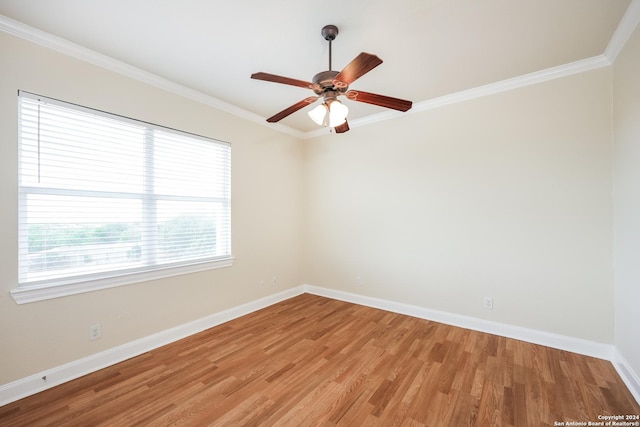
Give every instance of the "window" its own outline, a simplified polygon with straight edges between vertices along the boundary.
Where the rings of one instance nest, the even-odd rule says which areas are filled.
[[[231,263],[230,198],[230,144],[50,99],[24,92],[19,92],[19,285],[17,290],[64,287],[66,294],[227,265]]]

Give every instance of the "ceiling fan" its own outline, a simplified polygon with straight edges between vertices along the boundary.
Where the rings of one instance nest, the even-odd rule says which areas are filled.
[[[321,34],[329,43],[329,70],[320,72],[313,77],[312,82],[304,81],[262,72],[252,74],[250,78],[311,89],[316,94],[298,102],[267,119],[267,122],[275,123],[321,98],[324,102],[308,113],[312,120],[320,125],[333,128],[336,133],[343,133],[349,130],[347,119],[348,108],[336,98],[342,95],[353,101],[361,102],[393,109],[404,112],[412,108],[412,101],[356,90],[349,90],[349,85],[382,63],[381,59],[375,55],[363,52],[354,59],[340,72],[332,70],[332,57],[331,44],[338,34],[338,28],[334,25],[327,25],[322,28]]]

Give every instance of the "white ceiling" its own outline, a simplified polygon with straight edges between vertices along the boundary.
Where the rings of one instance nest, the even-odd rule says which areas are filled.
[[[339,70],[362,51],[378,55],[385,62],[352,84],[350,88],[411,100],[416,104],[446,95],[598,56],[604,53],[631,0],[273,0],[220,1],[216,0],[114,0],[104,1],[69,0],[0,0],[1,15],[107,56],[265,118],[311,95],[311,90],[250,79],[252,73],[261,71],[309,81],[318,72],[328,69],[328,44],[319,33],[325,24],[337,25],[340,32],[333,44],[333,68]],[[280,121],[284,125],[301,133],[318,129],[304,113],[313,107],[307,107]],[[380,107],[349,101],[343,98],[350,108],[349,121],[354,122],[387,110]]]

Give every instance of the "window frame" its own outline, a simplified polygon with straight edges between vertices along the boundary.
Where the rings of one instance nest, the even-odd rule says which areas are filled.
[[[228,238],[224,243],[228,248],[223,256],[217,256],[160,264],[156,264],[92,273],[88,275],[78,274],[69,277],[51,278],[18,284],[10,293],[16,302],[20,304],[60,297],[175,276],[213,269],[232,266],[235,259],[232,254],[231,205],[230,183],[231,179],[231,144],[226,142],[166,127],[95,109],[38,95],[24,91],[18,91],[18,108],[21,112],[22,99],[39,100],[81,112],[93,114],[122,122],[144,127],[148,130],[158,130],[226,146],[229,148],[225,179],[228,190],[223,200],[227,204],[228,216],[226,220],[228,231]],[[23,185],[20,170],[18,170],[19,180],[18,184],[19,236],[26,236],[26,230],[20,228],[26,224],[22,219],[22,211],[26,215],[26,198],[28,194],[38,194],[42,189],[32,189],[27,185]],[[22,151],[22,137],[18,136],[18,151]],[[20,118],[18,122],[19,136],[22,124]],[[19,259],[23,256],[19,246]],[[86,190],[80,189],[76,192],[81,193]]]

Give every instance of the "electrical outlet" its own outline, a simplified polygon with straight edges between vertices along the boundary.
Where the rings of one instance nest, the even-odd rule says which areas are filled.
[[[259,283],[259,287],[261,288],[265,288],[265,282],[262,278]]]
[[[277,286],[277,276],[273,276],[272,281],[272,285],[273,287]]]
[[[95,340],[101,338],[102,334],[101,329],[101,324],[96,324],[94,325],[89,327],[89,339],[91,340]]]
[[[355,281],[355,282],[356,287],[360,287],[364,286],[362,284],[361,276],[356,276]]]
[[[493,310],[493,298],[491,297],[484,297],[483,304],[484,309]]]

